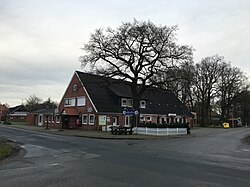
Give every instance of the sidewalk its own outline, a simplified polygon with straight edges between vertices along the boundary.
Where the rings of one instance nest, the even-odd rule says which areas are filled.
[[[71,136],[75,136],[88,138],[103,139],[116,139],[135,140],[156,140],[163,139],[176,138],[193,137],[193,135],[191,134],[187,135],[169,136],[159,136],[143,135],[139,135],[135,134],[135,132],[131,135],[113,135],[109,132],[95,131],[89,131],[70,129],[50,129],[52,128],[47,129],[44,127],[35,126],[25,125],[5,125],[1,124],[1,126],[3,126],[11,128],[16,128],[34,131],[39,132],[54,134],[60,135]]]

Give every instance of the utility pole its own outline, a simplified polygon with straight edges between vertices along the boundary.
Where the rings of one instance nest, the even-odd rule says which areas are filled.
[[[232,127],[234,127],[234,105],[230,105],[232,106]]]
[[[3,107],[2,109],[2,104],[0,102],[0,108],[1,106],[0,111],[0,123],[2,120],[2,113]]]

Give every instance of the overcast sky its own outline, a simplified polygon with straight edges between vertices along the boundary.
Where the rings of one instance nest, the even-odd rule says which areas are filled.
[[[145,20],[149,20],[158,25],[167,25],[169,26],[178,25],[179,29],[177,33],[178,43],[190,45],[195,48],[194,59],[197,64],[204,57],[217,54],[225,57],[225,60],[231,61],[232,65],[241,68],[249,77],[250,73],[250,0],[153,0],[50,0],[0,0],[0,103],[7,103],[11,106],[17,105],[33,94],[45,100],[49,97],[53,100],[59,102],[75,70],[81,70],[80,63],[78,60],[79,56],[83,55],[81,48],[83,44],[88,42],[90,35],[97,28],[105,28],[109,26],[115,28],[119,26],[124,22],[132,22],[134,18],[140,21]]]

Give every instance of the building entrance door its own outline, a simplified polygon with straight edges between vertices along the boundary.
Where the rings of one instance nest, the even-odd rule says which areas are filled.
[[[113,124],[111,125],[116,126],[118,125],[118,117],[113,117]]]
[[[131,126],[132,118],[132,116],[125,116],[125,126]]]
[[[44,124],[44,118],[43,114],[39,114],[38,117],[38,126],[43,126]]]

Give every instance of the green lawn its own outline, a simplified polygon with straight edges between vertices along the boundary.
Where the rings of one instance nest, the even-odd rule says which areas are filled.
[[[13,151],[12,146],[6,143],[6,141],[0,140],[0,161],[7,157],[11,155]]]

